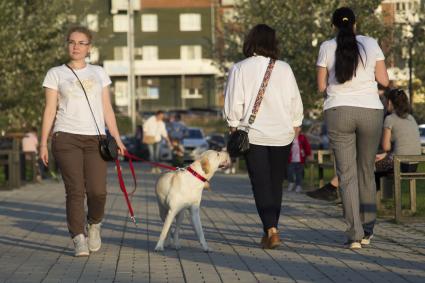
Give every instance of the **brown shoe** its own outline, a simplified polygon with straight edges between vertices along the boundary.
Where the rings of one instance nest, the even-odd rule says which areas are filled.
[[[281,242],[280,236],[278,231],[276,228],[272,227],[273,228],[268,229],[267,235],[265,235],[262,237],[261,244],[263,249],[273,249],[279,246],[280,246]]]
[[[268,238],[268,247],[269,249],[273,249],[279,247],[281,244],[281,240],[278,232],[274,233],[272,233],[271,237]]]

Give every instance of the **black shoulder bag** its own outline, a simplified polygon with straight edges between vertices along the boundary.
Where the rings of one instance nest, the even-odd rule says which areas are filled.
[[[98,126],[92,109],[86,92],[84,86],[75,72],[68,64],[65,64],[73,73],[76,77],[79,82],[84,93],[88,104],[98,132],[99,148],[100,154],[102,158],[106,161],[112,161],[117,159],[118,157],[118,148],[117,144],[115,140],[112,136],[106,135],[108,136],[104,137],[101,134]]]
[[[270,59],[268,66],[258,93],[250,116],[248,122],[248,126],[244,129],[238,129],[230,134],[229,139],[227,145],[227,151],[231,157],[238,157],[244,155],[249,149],[249,145],[248,132],[250,127],[253,123],[258,112],[261,103],[264,96],[267,85],[271,75],[271,73],[275,63],[275,59]]]

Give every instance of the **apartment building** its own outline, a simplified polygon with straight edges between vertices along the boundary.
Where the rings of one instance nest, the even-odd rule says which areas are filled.
[[[392,45],[396,41],[403,41],[407,42],[412,39],[412,28],[419,20],[420,11],[423,10],[425,0],[383,0],[381,6],[378,11],[382,13],[384,22],[388,24],[401,26],[402,31],[401,38],[391,38],[388,43]],[[405,48],[402,48],[401,53],[395,55],[387,61],[390,79],[396,81],[404,81],[408,80],[409,74],[408,66],[409,50],[407,43]]]
[[[215,36],[215,30],[216,12],[219,2],[214,0],[135,0],[133,5],[134,11],[134,63],[136,94],[136,110],[151,111],[162,109],[207,108],[216,107],[219,102],[215,79],[221,73],[212,61]],[[95,50],[91,56],[92,61],[96,61],[103,66],[112,79],[112,89],[115,106],[122,111],[126,112],[129,106],[129,94],[127,80],[129,62],[127,44],[128,19],[127,10],[128,0],[96,0],[86,1],[80,0],[75,2],[76,9],[85,9],[85,23],[96,32]]]

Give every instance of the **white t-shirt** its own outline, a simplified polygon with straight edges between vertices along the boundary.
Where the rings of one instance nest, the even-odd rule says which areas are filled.
[[[366,36],[357,35],[356,38],[359,43],[359,49],[364,65],[360,59],[355,76],[350,80],[340,85],[335,76],[335,53],[337,46],[336,38],[321,43],[319,54],[317,61],[317,66],[326,67],[328,71],[328,85],[326,90],[327,96],[324,102],[324,110],[334,107],[341,106],[350,106],[377,109],[383,109],[383,106],[379,98],[377,84],[375,77],[375,69],[376,61],[386,60],[383,53],[376,40]]]
[[[88,135],[98,135],[95,123],[84,93],[78,80],[69,68],[64,65],[60,66],[51,68],[48,72],[43,82],[43,87],[49,88],[58,91],[59,95],[58,100],[58,107],[53,132],[61,131],[75,134]],[[104,120],[102,91],[103,87],[107,86],[112,83],[109,77],[101,66],[87,64],[83,69],[74,70],[81,81],[85,89],[98,126],[101,134],[105,134],[105,122]]]
[[[155,115],[147,119],[143,126],[144,135],[149,136],[154,136],[155,138],[155,142],[160,142],[162,137],[166,138],[168,136],[165,124],[163,121],[158,121]]]
[[[250,143],[258,145],[271,146],[284,146],[290,144],[294,138],[295,134],[293,128],[302,124],[303,116],[303,106],[299,90],[293,73],[290,66],[285,62],[277,60],[273,69],[266,89],[265,94],[254,122],[251,126],[248,134]],[[227,123],[231,127],[244,127],[248,125],[248,121],[270,59],[262,56],[253,56],[235,64],[230,71],[225,91],[225,99],[224,112]]]

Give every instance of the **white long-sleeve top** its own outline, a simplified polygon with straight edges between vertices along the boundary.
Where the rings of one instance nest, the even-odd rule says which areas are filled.
[[[160,142],[162,138],[166,138],[169,136],[168,135],[165,124],[162,120],[157,120],[156,116],[154,115],[149,118],[146,121],[143,126],[144,135],[149,136],[154,136],[155,138],[155,142]]]
[[[262,102],[254,122],[250,127],[248,135],[250,143],[258,145],[271,146],[284,146],[290,144],[293,140],[295,135],[293,127],[301,126],[303,118],[303,106],[299,90],[293,73],[290,66],[285,62],[277,60],[274,67]],[[224,112],[227,123],[231,127],[247,127],[249,118],[270,59],[262,56],[253,56],[237,63],[231,68],[225,90],[225,99]]]

